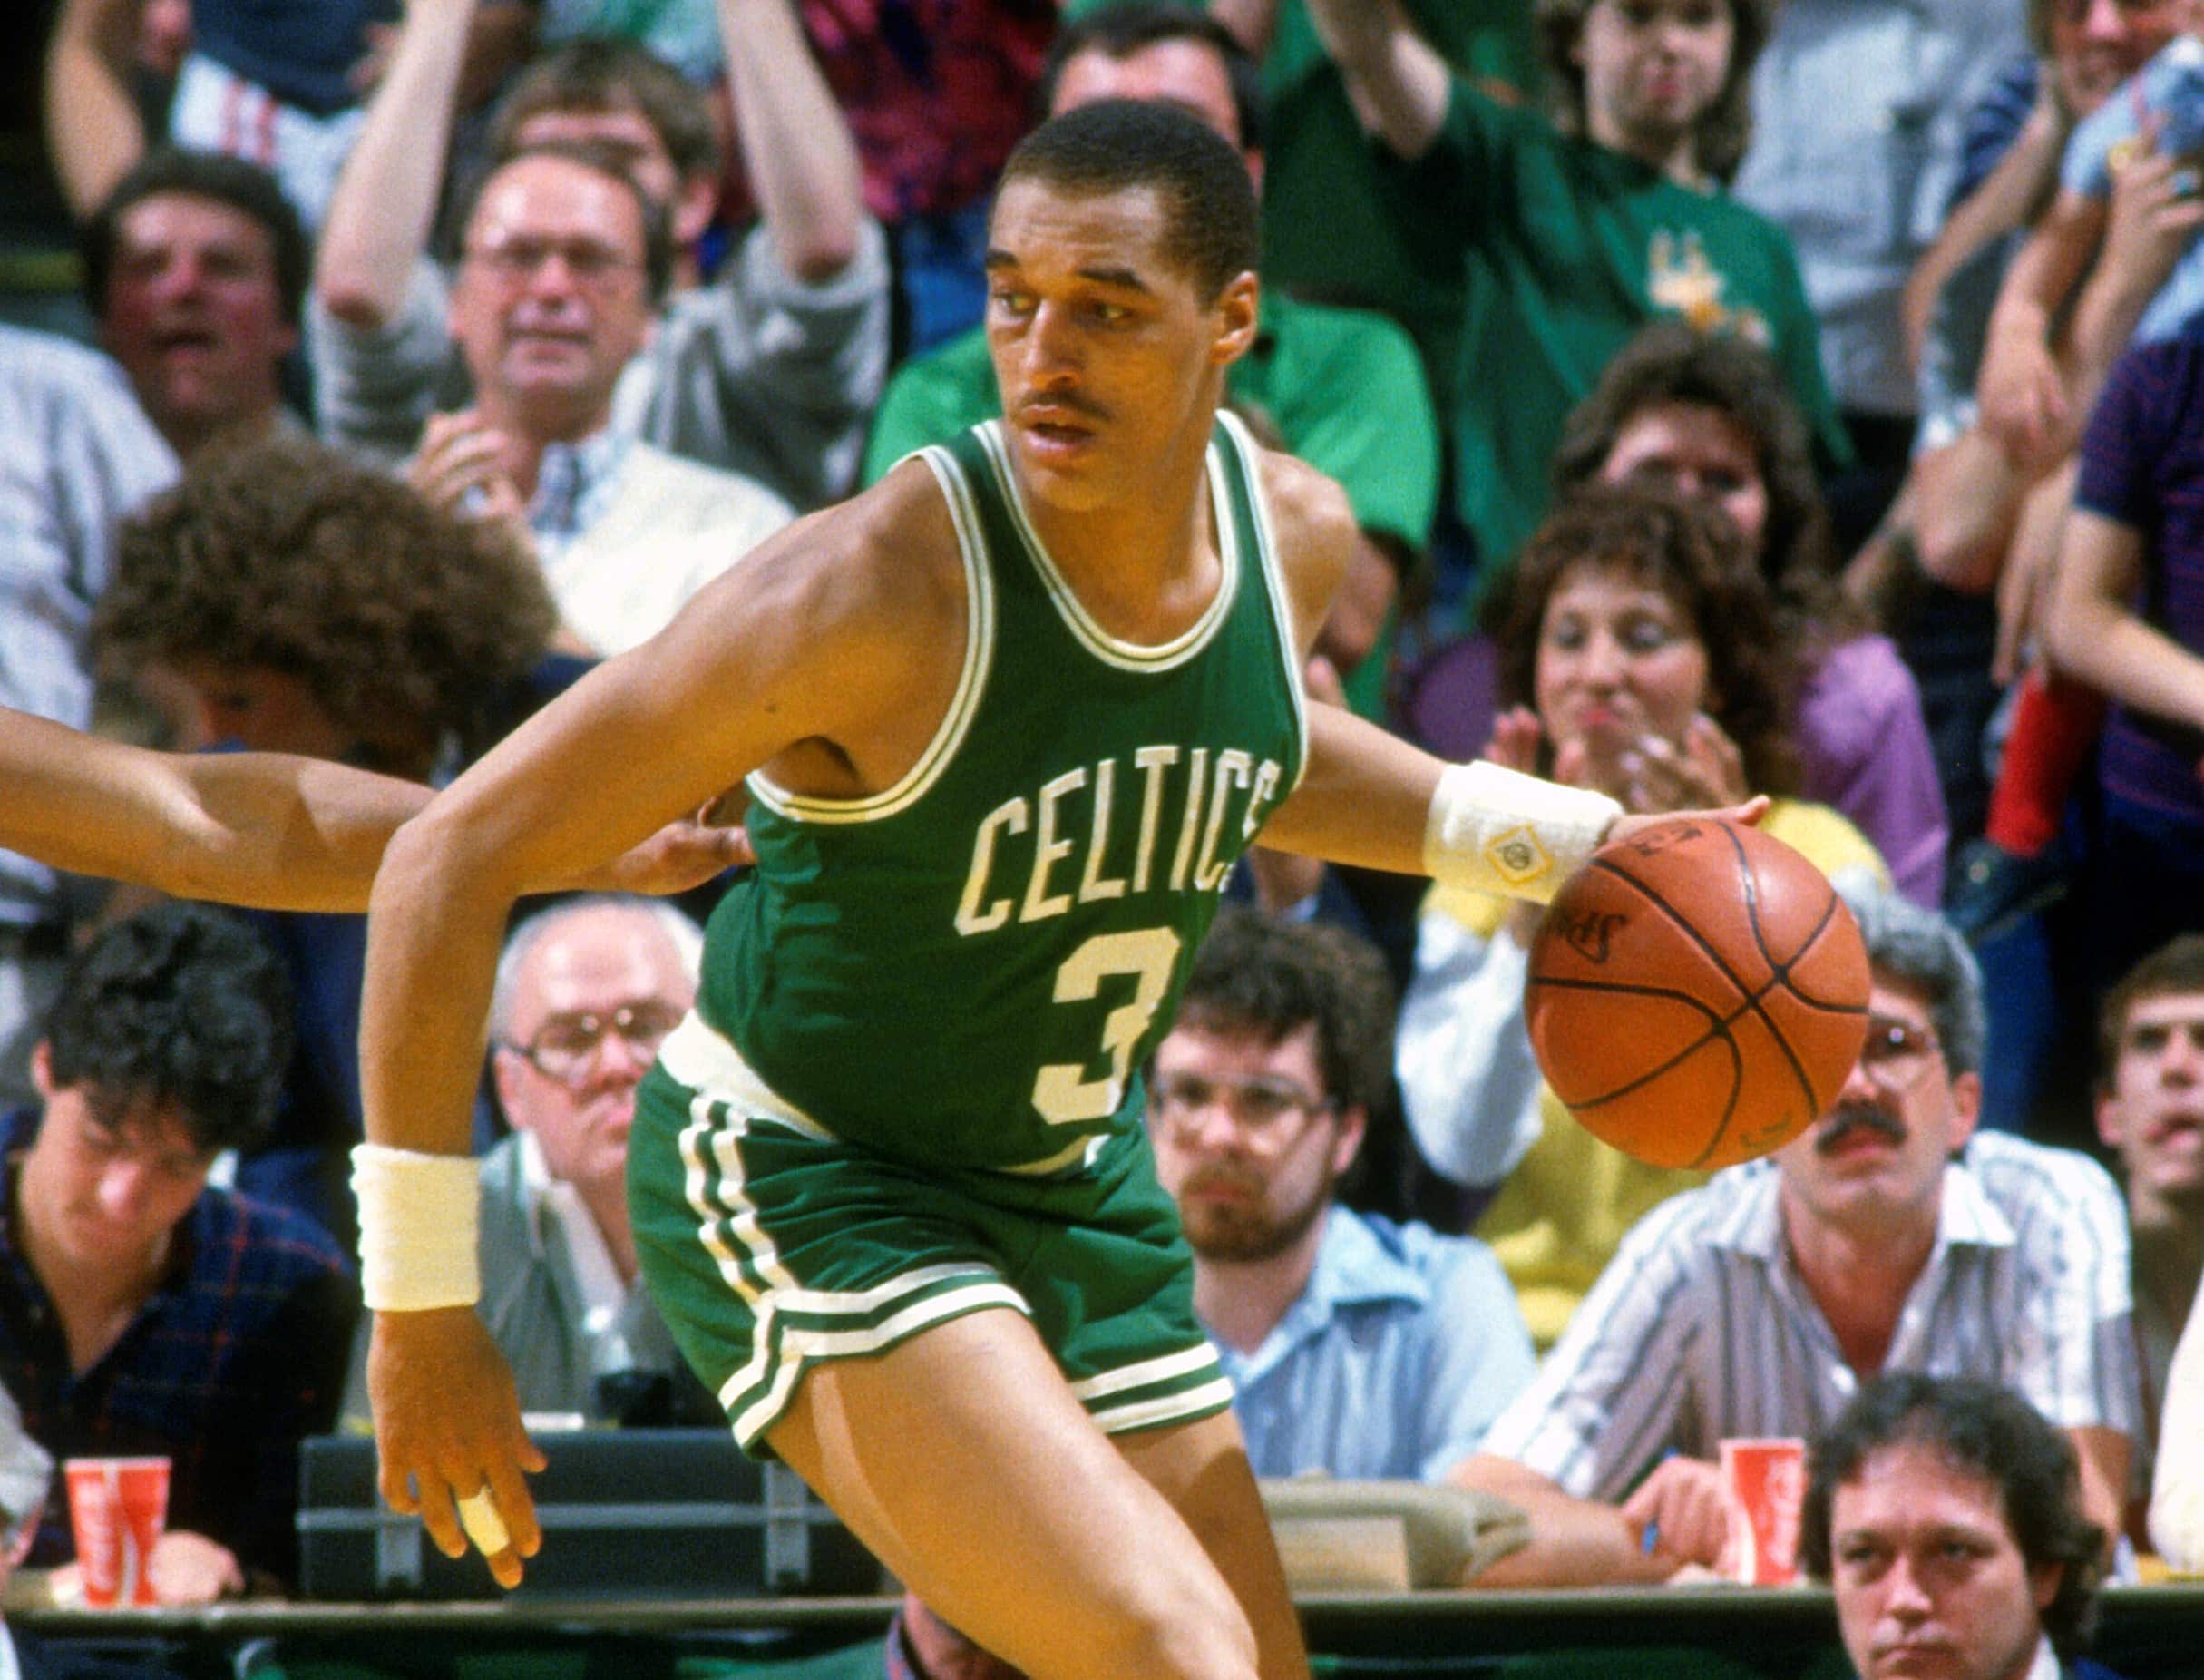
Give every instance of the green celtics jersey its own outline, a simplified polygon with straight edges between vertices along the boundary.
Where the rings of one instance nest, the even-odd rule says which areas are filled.
[[[1200,620],[1165,646],[1139,646],[1111,638],[1085,611],[1042,545],[1022,507],[999,422],[920,454],[941,483],[959,531],[969,598],[962,679],[935,738],[899,785],[858,801],[803,797],[754,775],[748,827],[759,867],[723,900],[709,932],[698,1011],[788,1114],[850,1142],[915,1162],[1020,1168],[1077,1161],[1096,1136],[1137,1121],[1140,1068],[1164,1031],[1231,865],[1299,777],[1306,745],[1286,597],[1257,483],[1254,447],[1236,420],[1221,416],[1207,455],[1222,584]]]

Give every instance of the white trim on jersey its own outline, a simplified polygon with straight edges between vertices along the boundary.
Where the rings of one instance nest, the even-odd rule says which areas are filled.
[[[1292,618],[1292,601],[1259,467],[1260,447],[1238,415],[1221,408],[1218,416],[1237,445],[1249,488],[1249,499],[1256,532],[1259,562],[1266,582],[1296,720],[1300,747],[1299,761],[1282,797],[1292,795],[1306,772],[1310,749],[1304,674]]]
[[[1166,643],[1150,646],[1113,637],[1096,622],[1066,580],[1036,530],[1010,462],[1000,421],[990,421],[974,429],[993,470],[1013,523],[1029,552],[1060,617],[1083,646],[1106,666],[1145,675],[1169,669],[1189,661],[1204,650],[1227,618],[1240,581],[1241,555],[1222,462],[1213,444],[1204,454],[1211,491],[1212,516],[1218,542],[1222,580],[1210,604],[1194,624]]]
[[[892,787],[855,800],[799,795],[778,786],[761,770],[753,772],[746,782],[758,800],[785,818],[817,824],[851,824],[883,820],[909,807],[926,793],[952,760],[978,712],[993,652],[997,615],[993,584],[986,562],[985,536],[977,507],[960,467],[947,450],[935,446],[918,452],[940,484],[955,525],[967,586],[967,639],[961,679],[941,723],[917,762]]]

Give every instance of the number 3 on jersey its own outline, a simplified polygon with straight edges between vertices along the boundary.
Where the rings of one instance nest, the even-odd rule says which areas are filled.
[[[1132,999],[1105,1016],[1099,1048],[1110,1057],[1110,1072],[1102,1079],[1086,1079],[1084,1066],[1075,1063],[1050,1064],[1039,1070],[1032,1095],[1033,1107],[1052,1125],[1083,1122],[1109,1117],[1122,1101],[1135,1052],[1167,989],[1182,942],[1175,929],[1158,928],[1097,935],[1084,943],[1058,967],[1052,998],[1058,1004],[1094,1000],[1105,977],[1131,974],[1136,982]]]

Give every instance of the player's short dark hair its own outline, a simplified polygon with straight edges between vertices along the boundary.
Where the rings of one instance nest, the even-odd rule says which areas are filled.
[[[488,187],[507,167],[530,158],[549,157],[562,159],[601,175],[619,185],[636,205],[642,231],[642,257],[647,294],[654,307],[663,302],[671,287],[677,253],[670,207],[658,201],[643,189],[619,149],[596,140],[559,140],[528,145],[499,158],[492,165],[475,173],[463,189],[455,205],[454,226],[463,237]]]
[[[570,41],[529,64],[497,104],[492,122],[490,153],[501,162],[524,149],[519,133],[528,122],[546,112],[597,114],[631,111],[642,116],[657,134],[682,178],[717,177],[720,167],[719,149],[707,95],[669,63],[642,45],[626,39],[589,36]]]
[[[1815,469],[1810,432],[1771,355],[1735,332],[1703,332],[1679,317],[1668,317],[1646,325],[1611,358],[1591,392],[1568,413],[1552,466],[1556,494],[1597,479],[1625,429],[1644,411],[1666,405],[1698,406],[1717,412],[1751,439],[1769,513],[1759,562],[1775,591],[1778,610],[1800,641],[1818,633],[1851,634],[1867,628],[1833,584],[1837,561],[1833,531]]]
[[[1507,581],[1487,602],[1487,622],[1498,651],[1504,703],[1532,705],[1542,627],[1550,599],[1569,572],[1583,564],[1617,571],[1665,594],[1682,611],[1708,655],[1709,712],[1740,748],[1749,786],[1755,792],[1787,794],[1798,785],[1798,768],[1789,733],[1789,700],[1794,688],[1796,650],[1779,624],[1770,591],[1730,520],[1665,487],[1591,483],[1564,496],[1536,531]]]
[[[1907,1444],[1926,1448],[1954,1470],[1995,1486],[2005,1523],[2029,1570],[2061,1565],[2061,1583],[2041,1619],[2056,1650],[2069,1656],[2087,1636],[2095,1611],[2106,1533],[2083,1512],[2077,1454],[2065,1435],[2014,1391],[1980,1378],[1906,1372],[1883,1374],[1864,1386],[1809,1450],[1808,1488],[1801,1514],[1800,1560],[1809,1576],[1827,1581],[1833,1567],[1832,1509],[1836,1490],[1856,1479],[1871,1455],[1886,1448]]]
[[[1178,1023],[1219,1034],[1252,1033],[1270,1046],[1312,1023],[1325,1098],[1341,1107],[1380,1112],[1390,1099],[1394,1016],[1393,987],[1380,954],[1368,942],[1332,923],[1286,922],[1238,903],[1224,905],[1195,959],[1177,1013]]]
[[[2101,1008],[2098,1024],[2098,1079],[2101,1088],[2110,1088],[2131,1011],[2145,1001],[2174,994],[2204,994],[2204,933],[2183,933],[2155,949],[2134,964],[2109,991]]]
[[[1260,253],[1259,214],[1251,178],[1241,154],[1207,126],[1176,108],[1154,102],[1106,99],[1050,119],[1031,132],[1012,152],[1002,171],[1001,187],[1027,177],[1075,194],[1104,194],[1147,188],[1158,193],[1168,218],[1163,241],[1165,251],[1191,274],[1205,298],[1214,299],[1237,275],[1256,269]]]
[[[190,903],[165,903],[108,927],[71,962],[44,1028],[55,1086],[84,1089],[96,1117],[118,1125],[149,1104],[177,1104],[184,1125],[202,1155],[253,1146],[270,1129],[292,1046],[291,998],[284,970],[261,937],[232,913]]]
[[[1230,84],[1242,147],[1261,151],[1267,140],[1268,107],[1259,63],[1230,31],[1210,15],[1167,0],[1126,0],[1065,22],[1054,38],[1035,92],[1039,117],[1044,120],[1053,109],[1058,83],[1069,59],[1091,50],[1118,62],[1160,42],[1187,41],[1213,49],[1221,60]]]
[[[93,634],[103,665],[127,673],[148,662],[195,660],[297,676],[333,719],[366,740],[389,739],[395,724],[454,734],[465,747],[486,747],[494,730],[490,714],[549,647],[559,616],[535,562],[493,528],[438,513],[405,483],[307,441],[283,439],[212,452],[196,460],[182,480],[123,522],[113,576],[95,611]]]
[[[1694,159],[1701,169],[1725,184],[1732,179],[1743,159],[1751,133],[1752,69],[1771,32],[1775,0],[1725,0],[1733,25],[1733,45],[1722,88],[1699,122]],[[1534,23],[1550,117],[1565,134],[1585,135],[1585,72],[1575,57],[1587,15],[1598,0],[1535,0]]]
[[[276,284],[286,320],[298,323],[312,262],[311,247],[297,213],[270,172],[249,161],[219,153],[162,145],[151,150],[121,179],[86,221],[78,239],[86,305],[95,316],[104,315],[123,216],[139,202],[155,196],[173,194],[216,201],[237,210],[262,228],[271,246]]]

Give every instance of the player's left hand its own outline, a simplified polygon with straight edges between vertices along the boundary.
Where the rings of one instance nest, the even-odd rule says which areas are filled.
[[[1713,1568],[1720,1560],[1729,1530],[1718,1467],[1707,1461],[1679,1455],[1663,1460],[1622,1506],[1623,1515],[1641,1531],[1653,1528],[1654,1554]]]

